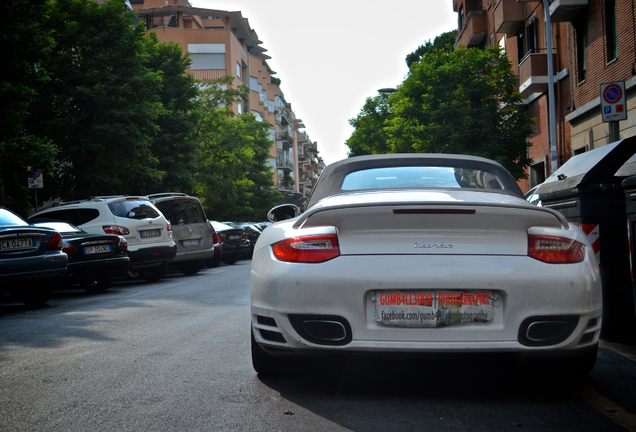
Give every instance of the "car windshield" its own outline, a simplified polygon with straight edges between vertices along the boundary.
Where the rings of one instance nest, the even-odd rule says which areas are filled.
[[[234,227],[227,225],[226,224],[214,221],[212,221],[213,229],[214,227],[215,231],[223,231],[228,230],[235,229]]]
[[[9,211],[4,209],[0,209],[0,226],[28,226],[28,223],[18,216]]]
[[[503,189],[502,184],[494,174],[478,169],[457,167],[409,166],[395,167],[375,168],[357,171],[349,174],[344,178],[341,190],[348,190],[391,189],[396,188],[457,188],[495,190]]]
[[[41,227],[51,228],[63,234],[76,233],[82,232],[82,230],[68,223],[64,222],[38,222],[33,224],[36,226]]]
[[[138,200],[129,200],[117,202],[109,203],[108,206],[111,211],[115,216],[136,219],[155,218],[160,217],[160,214],[153,205],[146,201]]]

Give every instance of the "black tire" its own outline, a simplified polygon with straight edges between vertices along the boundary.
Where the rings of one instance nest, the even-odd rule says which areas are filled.
[[[221,262],[222,262],[221,257],[214,257],[208,260],[207,259],[206,265],[210,268],[214,268],[219,266]]]
[[[254,370],[261,376],[280,374],[280,364],[281,358],[270,355],[261,348],[255,340],[254,331],[252,328],[251,335],[251,349],[252,363]]]
[[[105,292],[112,284],[113,280],[113,276],[101,276],[94,280],[84,280],[79,284],[85,291],[92,294],[96,294]]]
[[[193,261],[186,263],[180,264],[178,268],[183,274],[188,275],[193,275],[197,273],[203,268],[205,264],[204,260],[196,260],[198,261]]]
[[[166,264],[162,264],[162,265],[146,269],[142,269],[139,273],[142,278],[149,282],[157,282],[165,276],[166,270]]]
[[[238,257],[234,256],[223,256],[222,259],[223,262],[228,265],[232,265],[236,263],[238,261]]]
[[[19,298],[26,306],[31,307],[40,307],[47,303],[51,296],[51,287],[37,287],[39,288],[30,289],[25,292],[20,294]],[[46,281],[42,283],[47,283]]]

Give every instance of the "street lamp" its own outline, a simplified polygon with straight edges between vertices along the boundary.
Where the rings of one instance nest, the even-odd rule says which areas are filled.
[[[551,159],[551,174],[557,170],[558,166],[557,146],[556,135],[556,119],[554,93],[554,72],[552,50],[552,28],[548,0],[542,0],[543,2],[546,29],[547,49],[548,97],[548,106],[549,122],[548,120]]]

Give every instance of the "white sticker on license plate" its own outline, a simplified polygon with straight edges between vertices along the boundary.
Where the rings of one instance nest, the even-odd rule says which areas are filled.
[[[34,238],[14,238],[16,239],[0,240],[0,250],[5,251],[15,251],[32,249],[36,248],[36,243]]]
[[[152,230],[148,230],[140,231],[140,235],[142,238],[155,237],[161,236],[161,230],[159,229],[154,229]]]
[[[497,294],[487,291],[473,291],[469,292],[457,291],[417,291],[406,290],[402,291],[374,291],[369,297],[372,307],[374,320],[381,325],[399,327],[432,328],[471,323],[488,323],[493,321],[496,313],[501,313],[502,298]]]
[[[240,239],[240,236],[238,235],[230,235],[229,238],[231,240],[236,240]]]
[[[184,240],[182,241],[182,245],[183,247],[196,246],[200,245],[200,240],[198,239],[194,239],[192,240]]]
[[[85,254],[92,254],[107,253],[112,251],[112,249],[110,245],[97,245],[95,246],[88,246],[84,247]]]

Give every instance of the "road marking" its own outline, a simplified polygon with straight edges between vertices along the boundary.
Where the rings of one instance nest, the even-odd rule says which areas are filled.
[[[633,361],[636,361],[636,347],[629,345],[627,345],[600,340],[598,345],[602,348],[606,348],[616,353]]]
[[[589,387],[586,387],[575,392],[578,396],[594,408],[629,431],[636,432],[636,416],[630,413],[604,396],[598,393]]]

